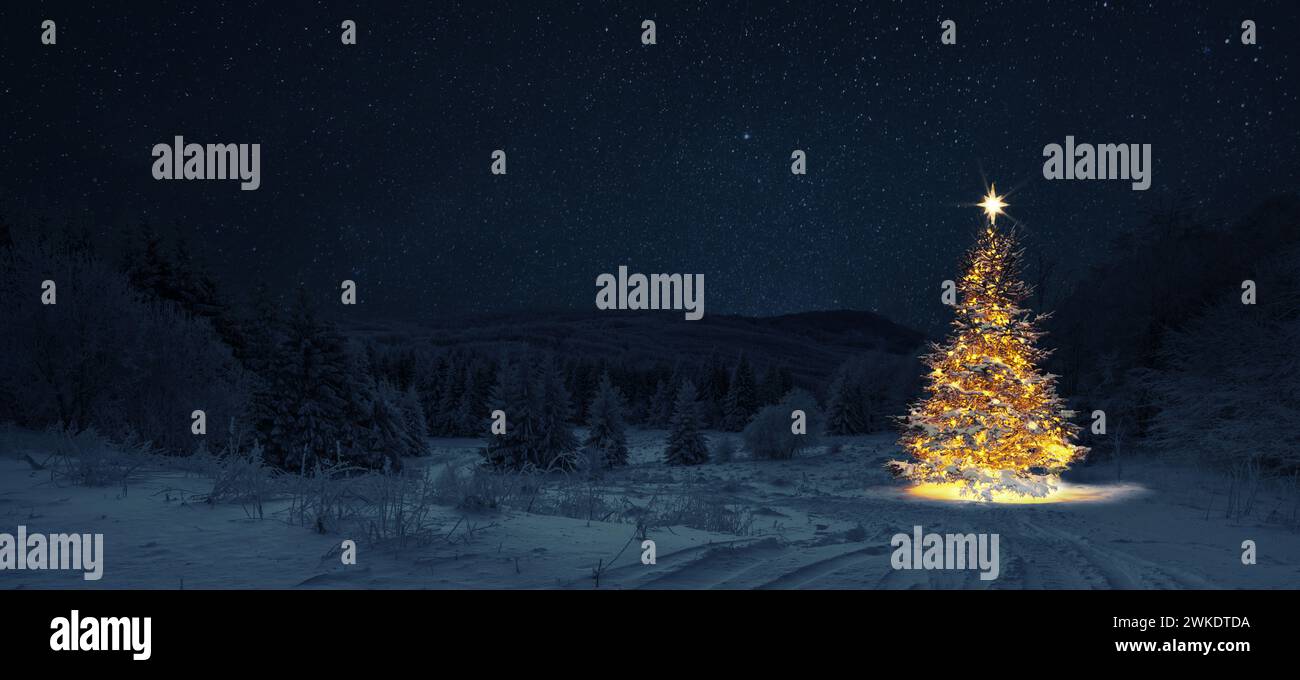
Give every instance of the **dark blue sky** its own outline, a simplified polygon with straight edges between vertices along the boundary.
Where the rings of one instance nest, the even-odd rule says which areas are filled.
[[[1271,193],[1296,190],[1300,177],[1297,3],[1218,3],[1210,10],[1163,3],[739,3],[475,3],[264,3],[247,10],[210,2],[199,8],[109,3],[8,3],[0,12],[0,164],[0,212],[91,224],[105,241],[142,218],[183,232],[231,291],[257,280],[334,288],[344,277],[358,280],[362,313],[388,318],[536,308],[592,309],[596,277],[625,263],[632,271],[705,273],[707,312],[763,315],[826,308],[875,309],[906,323],[927,327],[947,317],[938,300],[940,280],[952,277],[979,217],[974,207],[986,178],[1013,192],[1010,213],[1023,222],[1030,253],[1043,252],[1067,276],[1099,258],[1111,236],[1152,212],[1187,205],[1210,220],[1229,218]],[[179,134],[192,141],[261,143],[262,187],[242,193],[234,183],[154,181],[150,148]],[[1138,193],[1121,181],[1044,181],[1042,147],[1068,136],[1092,143],[1151,143],[1154,151],[1153,187]],[[46,17],[58,21],[58,46],[39,45],[39,23]],[[510,155],[507,177],[489,175],[490,153],[500,147]],[[1259,45],[1243,47],[1238,41],[1243,18],[1259,23]],[[809,153],[809,175],[791,176],[789,156],[796,147]],[[358,46],[341,45],[339,23],[348,18],[359,23]],[[939,45],[940,22],[957,21],[958,45]],[[657,21],[658,45],[640,45],[640,22]]]

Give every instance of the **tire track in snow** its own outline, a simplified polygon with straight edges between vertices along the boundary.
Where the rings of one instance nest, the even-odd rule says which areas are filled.
[[[1158,564],[1128,552],[1100,546],[1087,538],[1056,527],[1044,526],[1027,519],[1021,519],[1025,534],[1059,546],[1064,554],[1075,555],[1077,560],[1076,569],[1085,572],[1090,571],[1103,575],[1106,587],[1123,589],[1215,588],[1214,584],[1201,576],[1165,565]]]
[[[774,589],[803,588],[851,568],[863,568],[873,563],[888,568],[888,560],[879,560],[879,556],[890,553],[888,546],[873,545],[804,563],[776,577],[756,586],[757,589]]]
[[[743,545],[707,544],[659,556],[657,567],[672,566],[671,570],[660,573],[656,572],[652,577],[632,586],[641,589],[709,589],[747,586],[739,583],[743,581],[745,576],[757,569],[761,569],[772,557],[784,554],[784,549],[771,537]],[[682,563],[678,558],[687,556],[694,557]]]

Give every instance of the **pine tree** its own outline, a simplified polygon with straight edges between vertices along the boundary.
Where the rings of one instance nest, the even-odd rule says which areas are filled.
[[[713,401],[721,406],[728,392],[731,371],[729,371],[720,356],[715,352],[710,355],[709,363],[705,371],[705,375],[697,390],[702,401]],[[674,389],[680,389],[679,383]]]
[[[725,406],[727,396],[730,389],[731,372],[717,353],[712,353],[708,365],[703,368],[695,383],[697,387],[697,393],[701,402],[702,424],[723,428],[726,419]],[[680,388],[682,378],[676,377],[670,384],[670,400],[665,422],[672,416],[671,404],[672,399]],[[674,376],[680,375],[680,370],[674,369]]]
[[[251,391],[250,415],[259,438],[265,444],[270,436],[276,405],[283,397],[275,393],[277,373],[282,368],[278,365],[283,337],[283,329],[279,311],[273,303],[268,287],[264,283],[258,285],[253,292],[250,315],[244,320],[245,342],[236,357],[253,377]]]
[[[571,413],[570,398],[563,382],[563,375],[554,361],[543,362],[536,370],[528,361],[503,361],[498,373],[497,383],[489,400],[492,408],[504,411],[507,416],[506,435],[488,434],[488,445],[482,450],[487,464],[500,469],[546,471],[555,469],[572,470],[577,464],[578,441],[568,421]]]
[[[594,396],[598,381],[594,364],[583,361],[571,361],[566,366],[567,384],[573,399],[574,411],[574,417],[579,422],[584,422],[589,418],[587,410]]]
[[[765,373],[759,388],[759,401],[761,406],[780,403],[787,393],[794,387],[792,376],[788,368],[770,366]]]
[[[275,360],[275,356],[281,337],[280,314],[273,300],[268,286],[263,281],[255,287],[251,296],[250,313],[241,320],[242,332],[244,342],[235,354],[245,369],[260,377],[269,377]]]
[[[1030,290],[1018,277],[1020,256],[1013,232],[998,229],[991,219],[966,257],[965,270],[958,288],[963,296],[955,311],[952,335],[944,346],[934,345],[924,359],[929,369],[928,397],[911,407],[900,443],[915,460],[895,467],[918,481],[958,483],[980,498],[991,501],[996,494],[1043,496],[1051,492],[1057,475],[1088,450],[1071,443],[1079,428],[1068,421],[1073,416],[1055,392],[1055,375],[1039,373],[1038,367],[1048,354],[1035,344],[1041,335],[1035,326],[1042,317],[1033,318],[1019,306]]]
[[[363,353],[358,357],[345,349],[344,370],[350,381],[345,397],[344,417],[347,424],[337,446],[340,455],[346,457],[350,463],[366,467],[383,468],[386,463],[396,469],[407,449],[400,414],[395,407],[384,398],[381,386],[372,379]]]
[[[370,436],[364,443],[375,456],[396,458],[399,462],[402,457],[419,455],[423,445],[423,433],[418,431],[412,426],[404,409],[405,392],[387,380],[366,380],[367,403],[363,404],[370,410],[365,422],[370,428]]]
[[[421,400],[425,413],[425,420],[430,434],[436,436],[443,436],[440,424],[440,406],[447,373],[449,369],[446,356],[441,354],[422,375],[419,382],[419,390],[421,394]]]
[[[414,385],[411,385],[401,392],[396,402],[401,412],[405,429],[411,441],[412,450],[411,455],[425,455],[429,452],[425,440],[428,435],[428,429],[423,408],[420,402],[419,395]]]
[[[443,379],[435,411],[434,423],[437,431],[441,436],[455,437],[465,434],[462,430],[463,419],[468,415],[462,407],[466,406],[463,400],[467,374],[467,368],[459,355],[449,355],[446,373],[443,374]]]
[[[865,417],[862,411],[863,397],[856,373],[849,362],[837,371],[828,391],[826,432],[833,435],[856,435],[866,431]]]
[[[646,408],[646,424],[657,427],[665,425],[668,421],[664,417],[665,411],[671,411],[671,406],[673,399],[673,393],[667,381],[659,380]]]
[[[538,377],[542,402],[540,413],[540,437],[537,449],[540,456],[538,467],[543,470],[555,469],[570,470],[576,468],[579,443],[569,421],[572,415],[571,397],[565,385],[563,370],[553,358],[549,358],[541,365]]]
[[[173,267],[162,236],[150,223],[142,222],[128,242],[124,254],[124,269],[132,286],[139,290],[164,297],[163,292],[172,288],[171,282],[174,277]]]
[[[455,432],[455,436],[470,436],[476,433],[481,419],[482,405],[477,398],[475,387],[475,376],[472,368],[467,367],[464,376],[464,380],[460,392],[460,397],[451,420],[452,425],[451,429]]]
[[[665,381],[660,384],[661,390],[657,392],[662,398],[656,397],[655,403],[650,406],[654,415],[653,423],[657,426],[668,426],[674,414],[675,398],[685,380],[680,365],[673,368]]]
[[[742,430],[758,409],[757,387],[755,375],[751,365],[742,352],[730,380],[729,387],[723,405],[723,429],[734,432]]]
[[[14,244],[11,227],[9,223],[2,214],[0,216],[0,251],[5,251],[11,249]]]
[[[601,463],[604,467],[622,466],[627,463],[628,451],[623,412],[624,408],[622,396],[611,380],[607,372],[601,378],[588,410],[588,432],[583,445],[598,452]]]
[[[123,268],[132,286],[149,295],[175,303],[188,314],[209,319],[222,341],[228,345],[237,356],[243,353],[245,340],[240,322],[219,293],[216,282],[209,270],[192,256],[187,240],[181,233],[176,233],[170,248],[162,235],[146,223],[142,223],[134,235],[127,240],[123,255]]]
[[[332,463],[344,455],[343,449],[355,441],[353,413],[349,412],[352,405],[352,389],[344,341],[332,327],[319,321],[304,289],[300,288],[278,356],[271,394],[275,400],[270,406],[270,422],[259,429],[267,432],[266,452],[269,461],[290,470],[313,468],[317,461]]]
[[[665,462],[670,465],[695,465],[707,462],[709,456],[706,439],[701,432],[699,405],[694,384],[686,380],[677,393],[665,456]]]
[[[539,458],[535,451],[539,437],[541,404],[536,385],[527,362],[505,358],[499,363],[496,382],[489,398],[489,404],[493,410],[502,410],[506,415],[506,429],[504,434],[487,433],[487,444],[481,451],[487,465],[499,469],[519,470],[534,465]]]
[[[226,316],[225,306],[219,301],[216,289],[216,284],[209,272],[193,258],[187,241],[183,235],[177,235],[172,248],[173,276],[171,283],[172,289],[167,291],[159,291],[161,296],[178,301],[184,309],[195,315],[209,318],[220,319]]]

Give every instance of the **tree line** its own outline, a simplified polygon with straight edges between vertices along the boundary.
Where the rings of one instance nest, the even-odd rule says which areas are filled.
[[[485,437],[493,409],[506,411],[511,425],[505,437],[492,437],[484,448],[487,463],[504,467],[576,467],[581,456],[595,456],[606,466],[626,461],[625,426],[668,428],[678,433],[709,430],[742,432],[764,408],[782,403],[795,391],[826,403],[828,434],[856,434],[888,429],[907,400],[911,358],[874,352],[852,357],[823,385],[797,385],[788,366],[755,366],[744,350],[716,351],[705,360],[644,365],[583,356],[564,356],[525,347],[498,352],[417,344],[408,338],[351,339],[330,322],[305,287],[281,297],[261,284],[239,303],[224,292],[179,234],[165,235],[145,222],[128,231],[115,256],[98,250],[86,230],[40,224],[21,230],[0,218],[0,281],[7,332],[0,342],[0,419],[34,427],[93,428],[117,440],[147,441],[163,452],[185,454],[197,446],[188,424],[194,408],[206,411],[209,439],[257,444],[268,463],[295,472],[322,466],[399,467],[404,457],[424,454],[427,437]],[[703,445],[690,434],[680,438],[681,462],[699,461]],[[58,283],[58,304],[43,305],[33,285],[48,278]],[[588,435],[579,442],[572,428],[586,426]]]

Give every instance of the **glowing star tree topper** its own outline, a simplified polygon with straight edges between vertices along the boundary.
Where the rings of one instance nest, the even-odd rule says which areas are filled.
[[[1003,214],[1003,209],[1008,205],[1003,201],[1004,197],[996,194],[995,184],[991,184],[989,189],[983,200],[979,205],[984,211],[991,225],[995,223],[997,215]]]
[[[927,394],[902,420],[904,430],[899,442],[913,460],[891,463],[892,469],[923,485],[957,485],[964,496],[991,501],[1042,498],[1058,490],[1059,474],[1088,451],[1072,442],[1079,429],[1069,421],[1075,414],[1065,408],[1055,389],[1055,376],[1038,370],[1048,353],[1036,346],[1041,334],[1035,326],[1044,316],[1031,317],[1030,311],[1019,307],[1031,291],[1019,278],[1020,251],[1013,230],[999,229],[994,222],[1008,204],[991,188],[980,205],[988,219],[975,245],[966,255],[951,336],[944,346],[931,345],[931,352],[923,358],[929,368]]]

